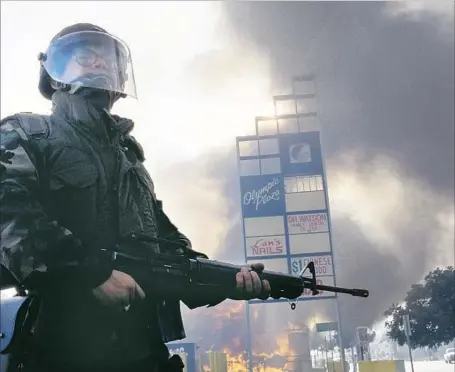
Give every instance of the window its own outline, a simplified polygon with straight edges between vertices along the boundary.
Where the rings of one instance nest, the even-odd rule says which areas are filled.
[[[315,116],[303,116],[299,117],[298,122],[299,120],[299,131],[301,132],[314,131],[318,131],[320,130],[320,126],[319,121],[317,115],[313,115]]]
[[[239,141],[239,155],[240,157],[249,156],[257,156],[259,151],[258,146],[258,141],[256,140],[251,140],[247,141]]]
[[[259,140],[259,151],[260,155],[267,155],[278,154],[279,152],[279,148],[278,139],[276,138],[271,138],[269,139],[263,139]]]
[[[276,100],[276,107],[275,105],[276,111],[276,115],[278,116],[285,115],[289,115],[296,114],[296,104],[294,99],[279,99],[281,100]]]
[[[260,160],[261,162],[261,174],[277,174],[281,172],[281,164],[279,156],[274,158],[265,158]]]
[[[279,119],[278,121],[279,133],[294,133],[298,132],[298,125],[297,118],[288,118],[284,119]]]
[[[258,136],[271,135],[276,135],[277,133],[277,121],[273,119],[268,120],[266,119],[261,119],[257,121]]]
[[[260,174],[259,163],[259,159],[252,159],[248,160],[240,160],[240,176],[247,176],[258,175]]]
[[[285,193],[297,193],[319,191],[323,191],[323,181],[321,175],[313,175],[311,176],[304,176],[288,177],[284,179]]]
[[[300,99],[298,100],[297,101],[297,113],[300,114],[307,114],[313,112],[317,112],[316,100],[314,99]]]

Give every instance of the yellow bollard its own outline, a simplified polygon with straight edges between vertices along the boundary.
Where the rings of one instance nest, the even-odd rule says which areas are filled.
[[[405,372],[404,361],[402,360],[386,360],[382,361],[358,361],[358,372]]]
[[[327,371],[330,372],[342,372],[342,370],[341,361],[333,361],[329,360],[327,363]],[[347,372],[346,370],[345,372]]]
[[[210,366],[210,371],[213,372],[227,372],[227,357],[225,353],[218,352],[214,351],[209,351],[208,354]]]

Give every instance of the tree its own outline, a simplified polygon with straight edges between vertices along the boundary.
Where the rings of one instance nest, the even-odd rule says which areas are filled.
[[[455,312],[455,272],[454,267],[450,266],[443,270],[439,268],[430,272],[425,276],[423,284],[417,284],[413,285],[407,294],[403,305],[394,304],[383,314],[390,318],[385,324],[387,331],[387,335],[401,346],[406,343],[406,337],[404,332],[403,317],[404,314],[409,314],[411,331],[410,342],[413,349],[421,347],[438,347],[449,343],[455,339],[455,324],[454,320]]]

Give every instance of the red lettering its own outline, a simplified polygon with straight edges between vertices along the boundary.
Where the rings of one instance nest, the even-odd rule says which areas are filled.
[[[283,245],[280,240],[276,239],[267,240],[261,239],[251,246],[253,256],[254,255],[270,255],[283,253]]]

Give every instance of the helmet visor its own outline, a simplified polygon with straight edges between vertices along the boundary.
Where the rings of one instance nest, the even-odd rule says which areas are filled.
[[[48,48],[42,61],[43,66],[52,79],[62,83],[106,90],[125,94],[137,98],[136,88],[130,51],[127,45],[119,39],[109,34],[95,31],[83,31],[63,36],[52,42]]]

